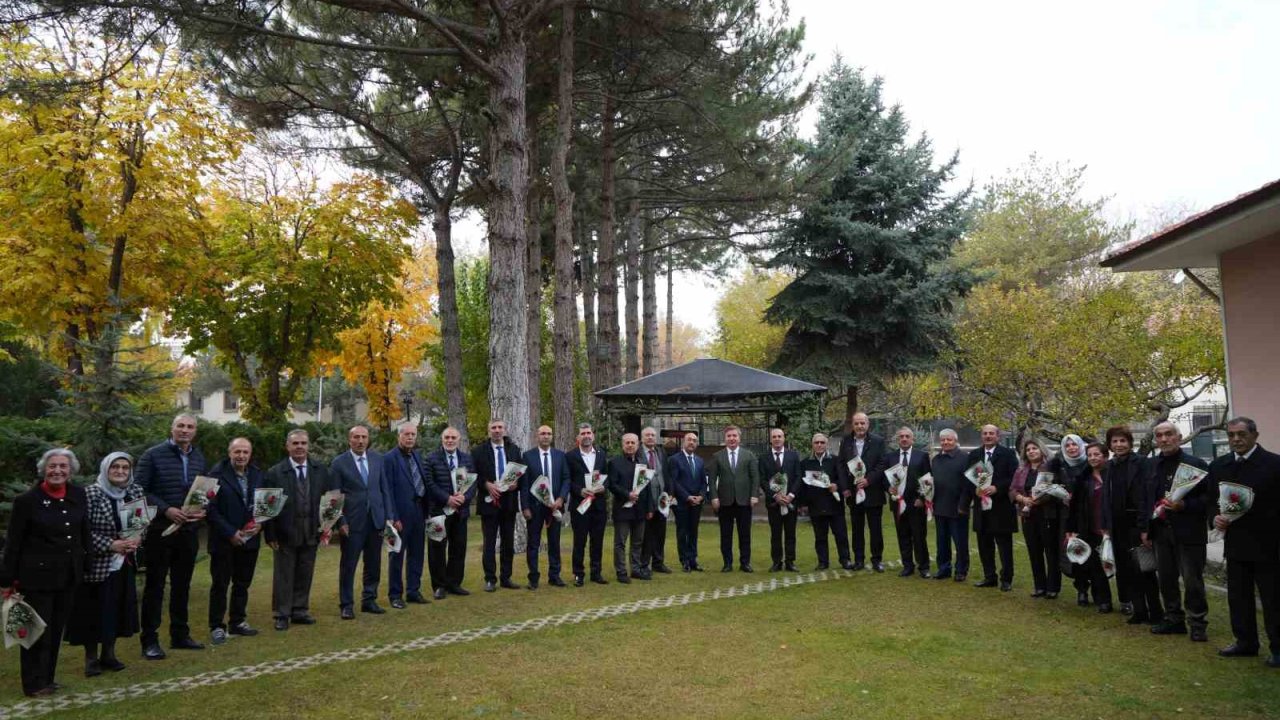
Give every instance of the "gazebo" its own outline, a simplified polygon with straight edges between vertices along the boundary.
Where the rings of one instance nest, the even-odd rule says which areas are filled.
[[[721,447],[723,427],[733,423],[742,429],[743,445],[755,449],[766,447],[769,427],[805,428],[818,426],[825,387],[720,359],[702,358],[594,393],[613,424],[624,432],[639,432],[645,425],[654,425],[664,438],[678,438],[688,431],[698,432],[704,453],[711,453]],[[808,447],[806,439],[798,442],[798,447]]]

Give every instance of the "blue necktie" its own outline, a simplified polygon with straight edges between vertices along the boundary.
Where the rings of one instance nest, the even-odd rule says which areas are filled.
[[[449,466],[451,471],[455,470],[456,468],[454,455],[449,453],[448,458]]]
[[[358,469],[366,489],[368,485],[368,473],[365,456],[361,455],[358,459]]]
[[[500,478],[505,474],[505,451],[501,446],[497,446],[497,453],[498,460],[497,469],[497,477]]]

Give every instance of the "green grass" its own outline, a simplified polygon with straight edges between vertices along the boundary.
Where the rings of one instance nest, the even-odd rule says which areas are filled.
[[[1223,660],[1214,651],[1230,641],[1224,596],[1211,592],[1210,644],[1151,636],[1146,627],[1128,628],[1119,614],[1104,616],[1075,606],[1070,592],[1053,602],[1030,599],[1025,548],[1018,547],[1018,574],[1012,594],[961,585],[871,573],[783,590],[346,663],[77,711],[76,717],[352,717],[587,717],[625,714],[666,717],[1132,717],[1274,717],[1280,692],[1280,672],[1266,669],[1258,659]],[[141,662],[136,638],[122,642],[124,673],[85,680],[79,648],[64,648],[60,679],[70,693],[155,680],[351,647],[370,645],[644,598],[736,585],[767,578],[767,527],[756,524],[753,545],[757,574],[678,573],[648,583],[476,594],[342,623],[336,604],[336,548],[323,550],[312,599],[319,624],[279,633],[269,630],[270,554],[263,554],[251,597],[250,618],[264,634],[201,652],[172,652],[166,662]],[[17,653],[4,654],[0,705],[18,701]],[[193,588],[192,618],[203,620],[207,601],[208,567],[200,565]],[[716,528],[704,523],[700,551],[705,566],[719,568]],[[800,526],[800,569],[814,566],[811,532]],[[480,586],[478,546],[468,559],[468,587]],[[674,559],[674,535],[668,536],[668,558]]]

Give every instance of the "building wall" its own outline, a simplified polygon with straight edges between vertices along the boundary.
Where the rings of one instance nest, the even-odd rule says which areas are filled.
[[[1251,417],[1258,422],[1261,443],[1273,451],[1280,450],[1280,315],[1280,234],[1276,234],[1225,253],[1219,258],[1223,293],[1231,408],[1233,414]]]

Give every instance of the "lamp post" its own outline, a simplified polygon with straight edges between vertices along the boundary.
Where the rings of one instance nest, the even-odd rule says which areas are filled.
[[[411,410],[413,403],[413,392],[406,390],[401,393],[401,400],[404,407],[404,414],[406,422],[411,421]]]

